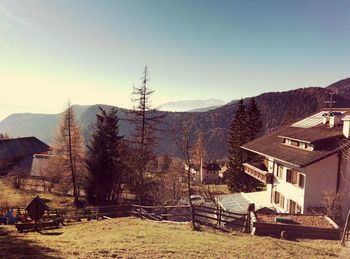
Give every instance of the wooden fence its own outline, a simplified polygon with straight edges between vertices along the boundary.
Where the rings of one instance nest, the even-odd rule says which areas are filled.
[[[109,218],[131,216],[130,210],[131,212],[131,205],[126,204],[124,205],[99,206],[88,207],[86,208],[56,209],[50,209],[47,215],[50,217],[58,217],[60,216],[67,220],[96,219],[104,218],[108,217]]]
[[[132,215],[153,220],[162,221],[160,220],[181,221],[190,221],[191,219],[191,207],[188,205],[165,206],[149,206],[131,205],[132,208],[131,213]]]
[[[89,219],[87,220],[95,219],[120,217],[131,216],[131,204],[122,204],[120,205],[102,206],[96,206],[84,208],[51,208],[44,214],[43,218],[48,220],[51,219],[55,219],[59,218],[63,220],[72,221],[79,221],[83,219]],[[24,207],[16,207],[12,208],[18,210],[18,214],[20,218],[25,219],[27,216],[27,214]],[[8,209],[0,209],[4,211]]]
[[[44,219],[51,220],[55,220],[60,219],[60,222],[69,221],[79,221],[83,219],[91,220],[92,219],[96,219],[122,217],[133,215],[134,216],[145,218],[152,220],[161,221],[166,220],[180,222],[188,222],[192,220],[192,212],[193,212],[194,220],[196,224],[208,226],[225,230],[236,230],[244,232],[250,232],[250,218],[248,213],[235,213],[226,211],[220,208],[219,209],[207,206],[192,206],[193,211],[189,205],[165,206],[141,206],[133,204],[119,204],[121,205],[102,206],[98,206],[83,208],[69,208],[65,209],[59,208],[52,208],[44,214]],[[25,208],[18,208],[21,215],[25,215]]]
[[[238,213],[230,212],[226,211],[221,208],[216,208],[205,206],[198,206],[194,205],[193,208],[194,218],[195,223],[200,225],[204,225],[216,228],[223,230],[236,230],[248,233],[250,230],[250,225],[251,227],[249,213]]]

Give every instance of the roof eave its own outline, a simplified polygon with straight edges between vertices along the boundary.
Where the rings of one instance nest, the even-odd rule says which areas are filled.
[[[274,159],[279,161],[283,163],[286,163],[299,168],[303,167],[303,166],[295,164],[291,162],[290,162],[280,159],[268,154],[265,154],[261,152],[247,148],[247,147],[242,146],[240,147],[251,152],[264,156],[268,156],[273,158]]]

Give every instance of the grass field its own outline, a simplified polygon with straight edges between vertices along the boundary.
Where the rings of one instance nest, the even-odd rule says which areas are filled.
[[[51,230],[44,233],[30,233],[22,234],[16,232],[13,226],[6,226],[0,227],[0,258],[200,258],[332,258],[336,258],[341,250],[337,241],[313,240],[286,241],[267,237],[257,237],[235,232],[228,234],[209,230],[198,232],[192,231],[188,224],[161,223],[141,220],[134,218],[119,218],[110,220],[83,222],[72,224],[56,230]]]
[[[21,190],[15,189],[7,182],[0,178],[0,207],[7,207],[5,206],[14,207],[18,206],[20,207],[24,207],[29,204],[30,201],[37,195],[44,199],[48,206],[57,208],[58,207],[67,207],[72,206],[73,199],[69,196],[64,196],[46,192],[40,192],[32,190]]]

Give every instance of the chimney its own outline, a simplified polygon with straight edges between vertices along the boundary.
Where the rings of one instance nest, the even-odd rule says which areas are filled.
[[[323,120],[322,119],[322,124],[325,124],[323,125],[327,124],[327,123],[329,119],[329,114],[326,112],[322,114]]]
[[[340,112],[331,112],[329,115],[329,125],[331,128],[335,126],[337,126],[341,124],[341,119],[342,113]]]
[[[343,123],[343,133],[344,137],[349,138],[350,134],[350,115],[347,115],[342,119]]]

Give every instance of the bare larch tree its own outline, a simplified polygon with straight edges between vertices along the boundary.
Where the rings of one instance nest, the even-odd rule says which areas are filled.
[[[153,159],[153,151],[158,142],[156,132],[160,130],[159,125],[166,114],[160,113],[157,109],[152,107],[151,100],[151,95],[155,92],[149,88],[149,75],[147,65],[144,70],[143,76],[141,79],[141,83],[139,87],[134,87],[132,100],[135,104],[131,113],[131,118],[128,120],[135,126],[135,131],[133,137],[132,142],[136,148],[137,156],[136,166],[137,176],[137,186],[140,209],[140,215],[142,219],[141,208],[143,202],[144,174],[145,173],[147,164]]]
[[[54,155],[53,162],[55,164],[56,170],[60,170],[62,174],[62,179],[67,179],[71,184],[73,190],[74,202],[75,205],[78,205],[79,197],[79,187],[81,183],[85,169],[84,163],[85,149],[83,138],[80,132],[80,129],[77,121],[72,107],[70,103],[68,103],[66,111],[63,114],[55,136],[55,142],[53,146],[53,151]]]

